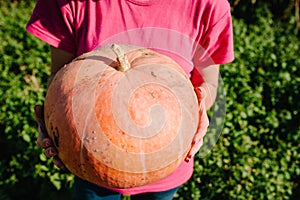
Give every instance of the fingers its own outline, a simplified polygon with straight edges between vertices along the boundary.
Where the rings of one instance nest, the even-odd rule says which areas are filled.
[[[53,162],[56,167],[61,169],[64,168],[65,168],[65,166],[61,160],[56,156],[53,158]]]
[[[55,166],[59,168],[63,168],[65,167],[62,161],[58,158],[58,154],[57,150],[54,146],[51,139],[49,137],[46,128],[44,120],[44,107],[41,105],[36,105],[34,108],[34,112],[35,118],[38,124],[38,137],[36,142],[39,147],[43,149],[44,149],[44,153],[47,158],[53,158],[53,162]]]
[[[48,158],[53,158],[53,162],[55,166],[59,168],[63,168],[65,167],[63,163],[58,157],[58,153],[57,149],[53,146],[52,141],[48,138],[44,138],[40,144],[38,144],[38,146],[44,149],[44,155]]]
[[[191,148],[185,159],[186,162],[188,162],[192,159],[191,158],[195,156],[195,155],[200,149],[203,145],[203,139],[207,131],[208,125],[208,124],[204,122],[199,124],[198,129],[193,139],[191,146]]]
[[[42,105],[36,105],[34,108],[34,114],[35,118],[38,123],[39,124],[44,123],[44,109]]]
[[[39,147],[43,149],[44,149],[44,153],[47,158],[49,158],[53,157],[57,155],[57,151],[55,147],[52,144],[51,140],[48,138],[42,138],[44,139],[38,138],[37,142],[36,142]]]
[[[204,104],[202,104],[201,106],[200,104],[199,117],[199,121],[197,131],[195,136],[197,140],[197,137],[199,141],[199,138],[203,138],[205,135],[207,131],[209,124],[209,120]]]
[[[186,162],[189,162],[200,149],[203,145],[203,139],[207,131],[209,124],[209,118],[208,118],[205,106],[204,100],[206,96],[205,90],[204,89],[200,87],[201,88],[195,88],[195,92],[197,96],[199,105],[199,121],[197,130],[192,141],[191,148],[187,155],[185,159]]]
[[[44,153],[47,158],[52,158],[53,156],[53,161],[54,165],[58,168],[65,168],[64,164],[63,163],[59,158],[57,155],[58,155],[58,153],[56,149],[57,148],[55,148],[51,146],[49,147],[44,149]]]
[[[53,146],[53,144],[50,138],[49,137],[45,126],[43,114],[43,106],[38,105],[34,107],[34,111],[35,117],[37,121],[38,125],[38,137],[36,142],[39,147],[45,149],[46,149]],[[49,157],[50,154],[45,155],[48,157]]]
[[[51,146],[52,146],[52,142],[49,137],[47,133],[47,132],[42,130],[41,126],[38,126],[38,137],[36,142],[39,147],[44,148]]]
[[[203,103],[205,102],[204,99],[206,98],[207,94],[204,88],[202,87],[195,87],[194,90],[197,97],[199,106],[200,106],[203,101]]]
[[[44,139],[48,137],[48,136],[45,125],[44,120],[44,115],[43,106],[39,105],[36,105],[34,108],[34,112],[35,118],[38,124],[38,131],[39,133],[37,143],[40,147],[44,147],[45,146],[44,141],[45,143]]]
[[[53,147],[49,147],[44,149],[44,153],[48,159],[49,158],[54,157],[56,154],[57,156],[57,150]]]
[[[197,143],[192,144],[192,146],[190,150],[185,159],[185,162],[189,162],[195,155],[203,145],[203,138]]]

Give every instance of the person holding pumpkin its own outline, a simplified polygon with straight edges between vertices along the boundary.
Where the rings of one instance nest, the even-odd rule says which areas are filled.
[[[26,28],[32,34],[50,45],[51,53],[51,71],[50,82],[60,68],[82,54],[108,44],[115,43],[129,44],[146,47],[168,56],[175,60],[189,76],[195,88],[201,106],[199,113],[201,119],[189,152],[184,162],[169,176],[159,181],[139,187],[123,189],[117,188],[106,188],[98,186],[76,177],[75,182],[75,198],[80,199],[120,199],[121,194],[131,195],[131,199],[171,199],[181,185],[188,181],[192,175],[193,171],[194,156],[203,144],[203,139],[206,133],[209,123],[206,112],[213,104],[216,98],[220,65],[233,61],[234,57],[233,48],[232,21],[231,23],[230,5],[227,0],[164,1],[160,0],[79,0],[38,0],[35,8]],[[43,106],[35,106],[35,116],[38,123],[39,133],[36,144],[44,149],[44,153],[48,158],[52,158],[55,165],[61,169],[65,166],[57,156],[58,153],[46,131],[43,116]]]

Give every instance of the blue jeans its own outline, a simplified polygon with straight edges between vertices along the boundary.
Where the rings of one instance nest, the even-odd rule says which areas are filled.
[[[75,178],[74,188],[75,190],[75,199],[78,200],[120,200],[121,198],[121,194],[111,190],[97,186],[91,183],[76,177]],[[134,195],[130,196],[131,200],[171,200],[179,188],[179,187],[173,189],[165,191],[160,192],[146,193]]]

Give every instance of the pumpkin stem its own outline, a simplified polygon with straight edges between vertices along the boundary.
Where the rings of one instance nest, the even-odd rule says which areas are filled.
[[[124,50],[118,45],[116,44],[112,44],[111,49],[112,47],[113,52],[117,55],[117,60],[119,64],[119,66],[117,68],[118,71],[124,72],[128,70],[131,66],[126,55],[125,54]]]

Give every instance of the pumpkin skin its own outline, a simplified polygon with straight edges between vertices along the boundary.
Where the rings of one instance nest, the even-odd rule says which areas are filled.
[[[182,163],[190,148],[192,140],[198,125],[198,101],[192,84],[182,68],[174,61],[168,57],[148,49],[129,45],[119,45],[125,53],[131,68],[126,71],[118,70],[120,66],[119,59],[110,46],[103,47],[83,55],[72,61],[57,72],[48,89],[45,100],[44,111],[46,128],[58,151],[58,156],[72,173],[81,178],[101,186],[115,188],[130,188],[145,185],[162,179],[169,175]]]

